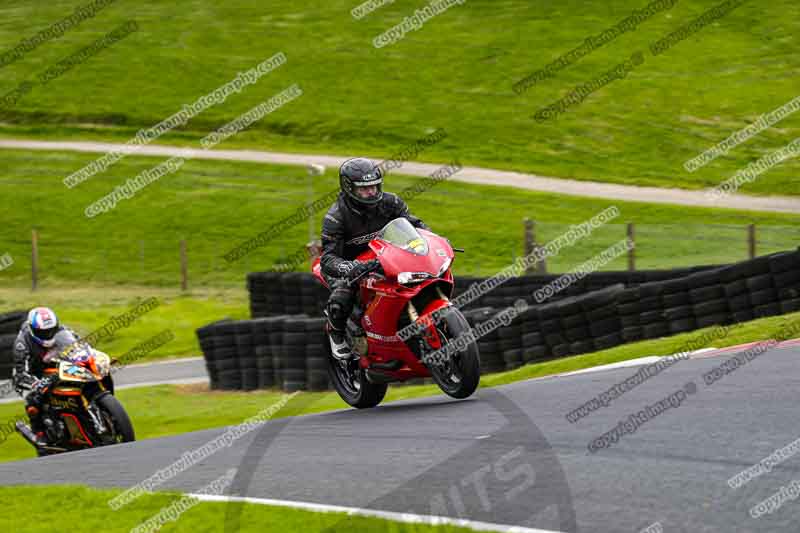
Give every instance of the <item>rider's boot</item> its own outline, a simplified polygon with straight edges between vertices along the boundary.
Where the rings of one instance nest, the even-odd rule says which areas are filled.
[[[354,297],[352,289],[348,288],[343,280],[334,280],[332,283],[332,291],[326,306],[325,314],[328,318],[326,327],[333,357],[339,360],[349,360],[353,355],[352,350],[347,344],[345,336],[345,329],[347,320],[353,309],[353,301]]]
[[[35,437],[34,442],[36,446],[43,447],[48,445],[48,440],[44,431],[33,432]]]
[[[43,422],[41,414],[35,416],[29,416],[31,429],[35,437],[35,442],[37,446],[44,446],[49,443]]]
[[[339,360],[347,360],[351,358],[353,354],[351,349],[348,345],[343,331],[335,329],[328,322],[328,335],[333,357]]]
[[[34,438],[34,443],[38,446],[43,446],[48,444],[48,440],[46,435],[45,426],[43,422],[41,410],[42,399],[41,394],[32,391],[27,399],[26,412],[29,418],[29,426]]]
[[[15,425],[18,432],[20,433],[36,447],[39,448],[43,447],[49,444],[46,434],[41,426],[41,423],[38,424],[34,422],[32,417],[29,424],[25,424],[22,420],[17,420]]]

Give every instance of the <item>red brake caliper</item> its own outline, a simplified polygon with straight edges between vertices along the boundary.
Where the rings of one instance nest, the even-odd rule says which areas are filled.
[[[428,314],[420,318],[420,323],[426,327],[421,334],[422,339],[426,342],[429,347],[435,350],[439,349],[442,345],[434,322]]]

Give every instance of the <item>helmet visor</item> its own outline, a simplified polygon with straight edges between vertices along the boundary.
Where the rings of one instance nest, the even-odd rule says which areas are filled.
[[[58,327],[51,327],[53,328],[42,329],[36,328],[32,329],[32,333],[38,340],[45,341],[49,341],[54,338],[58,331]]]
[[[381,182],[376,184],[366,185],[358,185],[353,188],[353,193],[358,200],[367,203],[373,203],[377,201],[381,194]]]
[[[35,341],[42,346],[46,348],[49,348],[53,346],[55,342],[55,337],[59,330],[58,326],[50,328],[32,328],[31,333]]]

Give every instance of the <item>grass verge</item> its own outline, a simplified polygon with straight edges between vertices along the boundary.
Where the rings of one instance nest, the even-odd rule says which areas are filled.
[[[800,26],[796,0],[775,0],[766,5],[746,3],[656,57],[648,45],[686,26],[719,1],[681,2],[658,13],[518,96],[511,86],[646,7],[647,0],[617,0],[611,3],[470,0],[435,17],[396,43],[376,50],[372,39],[411,16],[422,4],[415,0],[398,0],[357,21],[350,15],[354,0],[309,0],[303,3],[193,0],[142,0],[134,13],[121,1],[3,68],[3,95],[128,20],[135,19],[141,29],[44,86],[37,85],[14,106],[0,110],[0,130],[6,135],[73,140],[90,136],[125,141],[141,128],[150,127],[281,50],[288,62],[161,140],[197,144],[197,140],[296,82],[305,94],[220,146],[389,157],[436,128],[445,128],[449,138],[419,155],[421,160],[445,162],[458,155],[465,164],[533,172],[543,175],[652,186],[698,188],[716,185],[756,159],[788,143],[800,134],[800,117],[796,113],[693,174],[683,170],[683,163],[797,96],[796,72],[800,65],[795,42]],[[4,10],[0,49],[6,51],[72,13],[78,2],[24,0]],[[609,71],[638,51],[644,52],[646,61],[624,77],[600,88],[556,119],[538,124],[533,113]],[[785,162],[743,189],[743,193],[797,195],[798,159]]]
[[[0,487],[0,497],[4,501],[5,512],[0,515],[0,530],[21,533],[51,533],[54,525],[33,518],[41,513],[41,502],[46,502],[54,508],[84,508],[93,510],[82,514],[78,520],[69,521],[69,531],[76,533],[115,532],[129,532],[182,498],[182,493],[161,492],[142,496],[117,511],[107,510],[105,502],[120,494],[122,490],[97,490],[78,485]],[[474,530],[449,526],[432,526],[400,523],[376,518],[348,516],[342,513],[321,513],[266,505],[199,502],[183,513],[173,522],[168,521],[159,531],[167,532],[190,531],[197,533],[217,533],[225,529],[227,505],[241,505],[238,533],[254,532],[306,533],[321,532],[414,533],[460,533]]]
[[[291,256],[309,240],[309,231],[318,234],[327,208],[285,230],[239,261],[227,264],[222,255],[288,217],[309,201],[309,178],[304,168],[221,161],[188,161],[178,171],[151,184],[131,198],[121,200],[113,210],[87,219],[84,209],[130,178],[157,164],[159,158],[127,157],[103,173],[68,191],[60,180],[94,158],[89,154],[0,150],[4,171],[0,179],[0,197],[4,198],[2,254],[8,253],[15,263],[0,272],[0,288],[31,286],[31,229],[38,230],[40,286],[117,285],[180,286],[180,241],[187,241],[189,288],[243,287],[247,272],[269,269]],[[412,211],[437,232],[467,251],[454,261],[455,275],[493,274],[523,254],[523,219],[528,216],[536,221],[536,238],[542,245],[614,204],[621,215],[546,261],[550,272],[569,271],[627,236],[626,223],[636,223],[637,268],[642,269],[726,263],[747,259],[747,224],[757,224],[758,254],[795,247],[800,238],[800,215],[647,204],[547,194],[506,187],[443,182],[409,201]],[[328,169],[325,175],[314,178],[312,199],[338,189],[337,169]],[[386,189],[398,193],[420,180],[394,174],[387,179]],[[627,269],[626,257],[619,257],[603,269]],[[308,269],[304,261],[295,268]],[[54,191],[58,191],[58,202],[53,201]]]
[[[195,328],[223,318],[243,319],[250,318],[245,289],[198,289],[183,294],[179,290],[155,287],[95,286],[90,284],[85,286],[68,285],[51,287],[33,293],[28,289],[9,289],[0,291],[0,310],[27,309],[41,305],[53,308],[62,322],[82,335],[86,335],[104,325],[112,318],[133,308],[137,298],[157,297],[161,306],[135,320],[128,328],[120,329],[111,337],[99,340],[95,347],[117,357],[122,356],[126,351],[166,330],[173,331],[174,339],[131,363],[139,363],[162,359],[202,355],[195,333]]]

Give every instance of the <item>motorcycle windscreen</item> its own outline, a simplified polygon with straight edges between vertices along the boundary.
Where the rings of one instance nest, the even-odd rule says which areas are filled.
[[[383,240],[415,255],[426,256],[429,252],[428,245],[425,239],[419,234],[414,226],[406,218],[397,218],[386,225],[377,237]]]

